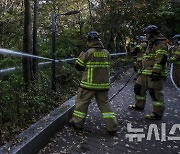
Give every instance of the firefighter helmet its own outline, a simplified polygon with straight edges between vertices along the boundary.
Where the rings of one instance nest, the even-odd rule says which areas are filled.
[[[95,31],[90,31],[92,32],[89,32],[87,36],[89,42],[90,41],[100,41],[101,39],[100,38],[100,34],[99,33]]]
[[[142,42],[146,42],[147,41],[146,36],[139,36],[139,40]]]
[[[150,25],[145,28],[144,29],[144,34],[149,34],[158,35],[160,32],[158,27],[154,25]]]
[[[180,41],[180,34],[175,35],[173,36],[173,40],[177,40]]]
[[[180,44],[180,34],[177,34],[173,36],[173,40],[177,43]]]
[[[136,37],[136,41],[143,42],[149,41],[146,39],[146,36],[136,36],[135,39]]]

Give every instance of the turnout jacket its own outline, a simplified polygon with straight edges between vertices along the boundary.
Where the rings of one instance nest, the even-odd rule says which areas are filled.
[[[87,89],[94,90],[108,90],[110,87],[110,56],[109,52],[105,49],[101,41],[97,41],[93,42],[88,42],[88,49],[85,49],[87,50],[81,52],[77,60],[76,61],[75,66],[78,70],[83,71],[82,78],[80,82],[80,87]]]
[[[168,48],[167,44],[165,42],[166,38],[161,35],[153,39],[148,42],[148,46],[143,57],[142,64],[143,65],[142,74],[147,75],[153,75],[161,77],[166,77],[167,75],[167,66]]]
[[[171,52],[172,56],[171,54],[172,58],[171,59],[174,64],[175,65],[179,65],[180,67],[180,46],[176,45],[176,47],[175,45]]]
[[[142,43],[137,45],[133,48],[132,53],[134,60],[134,67],[135,71],[139,74],[141,74],[142,64],[143,55],[145,51],[145,47],[146,48],[144,44]]]

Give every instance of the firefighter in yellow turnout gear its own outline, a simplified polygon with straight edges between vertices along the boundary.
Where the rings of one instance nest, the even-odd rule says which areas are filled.
[[[79,87],[72,119],[69,122],[72,126],[78,129],[82,129],[85,122],[85,119],[88,111],[88,107],[91,102],[91,101],[94,96],[96,100],[99,108],[102,114],[102,117],[106,125],[107,131],[111,133],[115,133],[117,129],[117,121],[114,113],[109,102],[108,101],[108,91],[110,87],[110,56],[109,52],[105,49],[102,43],[99,34],[95,31],[93,31],[88,33],[88,39],[87,44],[88,48],[87,50],[80,53],[79,57],[76,61],[76,65],[75,66],[78,70],[83,71],[82,78],[80,82],[80,87]]]
[[[142,72],[138,79],[137,79],[136,83],[134,87],[135,99],[136,103],[133,105],[129,105],[129,109],[136,110],[143,110],[145,106],[146,100],[146,91],[148,90],[153,102],[153,112],[150,114],[148,114],[144,117],[147,119],[156,120],[160,119],[163,115],[165,107],[164,103],[163,86],[165,79],[167,75],[167,66],[168,48],[166,43],[165,42],[166,38],[162,35],[158,29],[158,27],[154,25],[150,25],[144,29],[144,32],[148,41],[148,46],[142,60]]]
[[[142,61],[143,55],[147,47],[147,41],[145,37],[146,36],[136,36],[136,39],[138,43],[139,44],[135,45],[135,46],[131,52],[134,58],[134,70],[136,73],[136,78],[134,79],[137,79],[141,73],[142,65]]]
[[[180,34],[178,34],[173,37],[173,42],[174,46],[171,52],[171,57],[170,62],[174,63],[173,64],[173,77],[177,86],[180,87]]]

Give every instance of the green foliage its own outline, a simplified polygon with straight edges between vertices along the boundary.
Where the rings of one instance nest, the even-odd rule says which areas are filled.
[[[11,67],[15,67],[16,65],[16,67],[21,65],[21,59],[19,59],[11,57],[1,57],[0,62],[0,69],[5,69]]]
[[[82,51],[83,47],[85,46],[80,37],[76,34],[78,32],[74,33],[72,32],[74,31],[70,31],[68,32],[63,34],[59,34],[59,36],[57,36],[57,57],[60,58],[75,57],[75,55],[81,51]]]
[[[144,2],[140,0],[139,2],[134,2],[134,9],[136,9],[137,9],[136,11],[134,10],[136,15],[136,21],[134,26],[136,31],[134,32],[137,33],[142,34],[142,29],[149,24],[154,24],[158,26],[163,34],[169,38],[173,36],[178,33],[179,33],[180,29],[179,26],[180,18],[180,7],[180,3],[174,4],[176,3],[170,0],[160,1],[153,0],[150,2]],[[138,9],[137,8],[139,4],[139,9]]]

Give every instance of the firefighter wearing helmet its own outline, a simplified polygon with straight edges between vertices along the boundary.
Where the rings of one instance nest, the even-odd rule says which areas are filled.
[[[101,40],[100,37],[99,33],[95,31],[93,31],[88,33],[87,38],[87,43],[88,49],[80,53],[75,66],[79,71],[83,71],[82,76],[82,78],[80,82],[80,85],[75,103],[75,107],[72,118],[69,122],[70,126],[72,126],[76,129],[78,129],[82,130],[84,125],[88,110],[88,107],[91,102],[92,98],[95,97],[97,103],[100,110],[102,114],[102,117],[106,125],[107,131],[110,133],[116,133],[117,127],[117,121],[114,113],[109,102],[108,101],[108,91],[110,87],[110,80],[109,82],[110,74],[110,56],[109,52],[105,49]]]
[[[134,87],[135,99],[135,104],[133,105],[129,105],[129,109],[136,110],[143,110],[145,106],[146,100],[146,91],[148,90],[153,102],[153,112],[144,116],[146,119],[157,120],[162,118],[164,111],[165,107],[164,103],[163,86],[164,83],[167,75],[167,67],[168,47],[166,43],[166,39],[160,32],[157,26],[153,25],[148,25],[144,30],[144,32],[148,41],[148,46],[143,56],[142,65],[142,72],[138,79],[137,79],[136,83]]]
[[[171,51],[171,56],[170,63],[171,61],[174,65],[172,66],[174,66],[173,71],[173,75],[175,82],[178,87],[180,87],[180,34],[178,34],[174,36],[173,39],[173,44],[174,46]]]
[[[144,54],[147,47],[147,38],[146,40],[145,36],[136,36],[137,44],[138,45],[135,45],[131,52],[132,56],[133,54],[134,60],[134,71],[136,72],[136,76],[135,79],[137,79],[141,73],[142,66],[142,62],[143,54]]]

